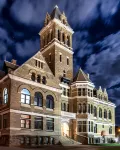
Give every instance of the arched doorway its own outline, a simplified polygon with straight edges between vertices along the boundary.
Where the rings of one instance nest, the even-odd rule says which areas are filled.
[[[67,122],[63,122],[61,127],[61,131],[63,136],[69,136],[69,124]]]

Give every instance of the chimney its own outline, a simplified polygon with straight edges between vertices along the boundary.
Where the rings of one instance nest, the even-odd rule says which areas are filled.
[[[12,59],[11,62],[12,64],[16,65],[17,61],[18,60]]]

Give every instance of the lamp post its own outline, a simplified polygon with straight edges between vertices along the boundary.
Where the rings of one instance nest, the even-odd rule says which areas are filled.
[[[120,128],[118,128],[117,132],[118,130],[118,143],[120,143]]]

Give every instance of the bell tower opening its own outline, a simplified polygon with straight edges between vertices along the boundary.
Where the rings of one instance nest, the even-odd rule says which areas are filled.
[[[46,16],[44,23],[44,27],[42,29],[39,33],[40,37],[41,48],[40,50],[45,59],[54,75],[59,78],[64,76],[63,71],[64,69],[66,73],[66,78],[70,79],[70,81],[73,77],[73,60],[72,41],[72,35],[74,32],[68,23],[67,18],[64,12],[62,14],[61,12],[58,7],[59,6],[55,6],[51,14],[47,13]],[[51,61],[48,60],[52,59],[51,60]]]

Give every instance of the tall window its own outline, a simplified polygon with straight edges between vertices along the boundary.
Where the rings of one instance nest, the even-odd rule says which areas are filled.
[[[43,128],[43,117],[36,117],[34,121],[34,127],[35,129],[39,129],[42,130]]]
[[[39,106],[42,107],[43,105],[43,97],[41,93],[40,92],[36,92],[34,98],[34,104],[35,106]]]
[[[78,132],[82,132],[82,121],[78,121]]]
[[[70,46],[70,36],[67,36],[67,45]]]
[[[99,117],[102,118],[102,110],[103,109],[99,108]]]
[[[83,96],[85,96],[86,95],[85,90],[85,88],[83,88]]]
[[[66,111],[66,103],[63,103],[63,111]]]
[[[83,113],[86,113],[87,107],[86,109],[86,104],[84,102],[83,107]]]
[[[104,109],[104,118],[107,119],[107,111],[108,110]]]
[[[35,73],[32,73],[31,78],[32,81],[35,81]]]
[[[112,126],[110,126],[109,129],[109,134],[112,134]]]
[[[63,95],[66,96],[66,88],[63,88]]]
[[[88,112],[90,115],[90,104],[88,104]]]
[[[47,82],[46,78],[47,77],[43,76],[42,81],[43,84],[46,84]]]
[[[30,116],[28,115],[21,115],[21,128],[28,128],[29,130],[31,122],[30,120]]]
[[[97,109],[95,105],[94,108],[94,117],[97,117]]]
[[[94,133],[97,133],[97,124],[95,124],[94,129]]]
[[[65,34],[63,32],[62,36],[62,40],[65,45]]]
[[[22,89],[21,94],[21,103],[28,104],[30,104],[30,92],[26,89]]]
[[[68,98],[70,94],[70,90],[68,89],[67,89],[67,94]]]
[[[88,96],[90,96],[90,89],[88,89]]]
[[[62,62],[62,55],[60,53],[60,62]]]
[[[91,122],[89,120],[89,132],[91,131],[91,127],[90,129],[91,126]]]
[[[52,118],[46,118],[46,130],[49,131],[54,131],[54,119]]]
[[[112,119],[112,115],[110,110],[109,109],[108,115],[108,119],[112,120],[110,119]]]
[[[60,31],[58,29],[58,39],[60,42]]]
[[[69,65],[69,58],[67,58],[67,65]]]
[[[91,120],[91,132],[93,132],[93,122]]]
[[[41,76],[39,75],[37,75],[37,82],[40,83],[41,81]]]
[[[78,106],[78,112],[81,113],[82,113],[82,105],[80,103]]]
[[[4,88],[3,93],[3,99],[5,105],[8,101],[8,92],[7,88]]]
[[[91,105],[91,114],[93,114],[93,105]]]
[[[78,96],[81,96],[82,95],[82,91],[81,88],[78,88]]]
[[[47,95],[46,100],[46,108],[48,108],[53,109],[54,107],[54,99],[52,95]]]
[[[83,121],[83,132],[86,132],[86,121]]]

